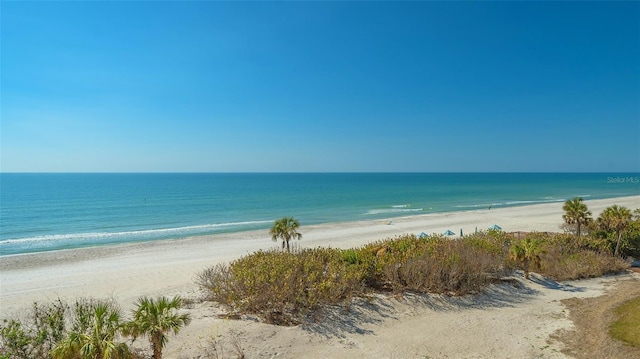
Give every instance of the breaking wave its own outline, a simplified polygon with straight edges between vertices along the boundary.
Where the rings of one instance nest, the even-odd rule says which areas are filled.
[[[11,254],[25,252],[33,252],[45,250],[52,248],[72,248],[89,245],[109,244],[162,239],[175,238],[226,231],[235,229],[240,230],[247,230],[260,228],[264,225],[273,221],[247,221],[245,222],[236,222],[188,226],[172,228],[152,229],[130,231],[110,232],[99,232],[58,234],[11,239],[8,239],[0,241],[0,255]]]

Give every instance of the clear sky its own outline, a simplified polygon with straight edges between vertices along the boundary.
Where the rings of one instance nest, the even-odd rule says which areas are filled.
[[[23,2],[1,1],[1,171],[249,172],[258,171],[328,172],[347,171],[421,172],[478,171],[640,171],[640,2],[158,2]]]

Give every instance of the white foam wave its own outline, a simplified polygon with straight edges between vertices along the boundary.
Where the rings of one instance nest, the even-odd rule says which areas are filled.
[[[503,203],[492,203],[490,204],[481,204],[463,205],[456,205],[453,207],[458,208],[487,208],[490,206],[500,206],[505,204]]]
[[[408,204],[402,204],[400,205],[393,205],[390,207],[395,208],[407,208],[411,206]]]
[[[375,209],[367,211],[366,215],[391,214],[395,213],[416,212],[423,211],[423,209],[421,208],[388,208],[386,209]]]
[[[108,232],[96,232],[82,233],[62,234],[48,235],[25,238],[11,239],[0,241],[0,245],[6,245],[19,243],[40,242],[72,241],[77,240],[87,241],[107,239],[139,239],[165,237],[175,235],[186,235],[218,229],[247,226],[269,223],[273,221],[247,221],[245,222],[233,222],[227,223],[199,225],[171,228],[142,230],[134,231]]]
[[[546,199],[544,200],[529,200],[515,201],[511,201],[505,202],[505,205],[511,205],[530,204],[547,203],[560,202],[564,202],[564,200],[560,199]]]
[[[522,205],[533,204],[550,203],[559,202],[563,202],[566,200],[550,197],[544,197],[544,199],[534,200],[517,200],[502,202],[489,203],[479,204],[475,204],[455,205],[454,208],[488,208],[489,206],[493,207],[506,206]]]

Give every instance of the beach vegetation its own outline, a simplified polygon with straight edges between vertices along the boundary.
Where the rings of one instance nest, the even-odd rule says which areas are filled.
[[[533,237],[529,237],[522,239],[513,241],[510,248],[509,255],[509,259],[516,263],[517,266],[524,271],[524,278],[529,279],[529,275],[532,269],[539,270],[541,269],[541,255],[544,250],[543,250],[540,239]]]
[[[620,251],[623,255],[632,257],[640,260],[640,209],[636,209],[632,214],[632,219],[629,223],[623,234]]]
[[[563,207],[564,212],[563,217],[565,224],[570,225],[575,225],[576,231],[576,236],[579,237],[581,236],[581,229],[583,225],[587,225],[592,221],[591,214],[583,200],[583,198],[577,197],[566,201]]]
[[[286,252],[290,252],[290,248],[289,241],[292,239],[298,239],[298,240],[302,238],[302,234],[297,231],[300,225],[298,220],[292,217],[283,217],[283,218],[276,220],[271,228],[269,233],[274,241],[281,239],[282,241],[282,247],[284,250],[286,246]]]
[[[108,302],[96,302],[91,308],[91,316],[87,323],[79,323],[78,327],[66,334],[64,338],[57,343],[51,352],[53,359],[67,359],[71,358],[86,359],[116,359],[131,358],[132,355],[127,345],[119,341],[119,335],[122,325],[120,310],[115,304]]]
[[[501,255],[478,244],[477,240],[472,241],[460,240],[455,241],[439,239],[427,244],[425,250],[418,251],[418,255],[391,256],[385,262],[383,269],[384,281],[395,293],[401,293],[407,291],[422,293],[439,293],[457,296],[476,293],[501,277],[505,268],[505,260]]]
[[[618,255],[624,258],[628,257],[635,258],[640,258],[640,209],[636,209],[635,211],[631,212],[631,216],[625,227],[618,233],[609,219],[605,220],[602,216],[606,216],[604,211],[597,220],[590,224],[590,236],[586,237],[593,243],[597,243],[598,247],[611,253],[615,253],[615,248],[618,247]]]
[[[241,258],[226,265],[218,265],[201,272],[196,281],[201,287],[207,291],[211,299],[228,306],[238,312],[256,314],[269,323],[289,325],[299,323],[304,316],[315,314],[324,305],[347,303],[352,296],[361,292],[364,288],[362,284],[363,274],[360,266],[343,262],[341,250],[328,248],[307,249],[294,253],[275,251],[260,251]]]
[[[123,328],[123,333],[135,339],[140,336],[148,336],[151,346],[154,359],[161,359],[163,350],[168,340],[167,334],[172,333],[177,334],[182,328],[190,323],[190,316],[187,314],[178,314],[176,311],[182,307],[183,303],[181,296],[176,296],[170,299],[163,296],[156,299],[145,297],[140,298],[137,303],[137,307],[133,312],[133,319],[125,324]]]
[[[234,312],[256,314],[269,323],[287,325],[300,323],[305,317],[321,315],[322,307],[328,305],[343,305],[348,307],[351,297],[376,290],[400,293],[404,291],[443,293],[460,295],[477,292],[502,275],[505,268],[503,240],[472,238],[468,241],[450,241],[438,236],[423,238],[408,235],[373,243],[362,247],[344,250],[325,248],[306,249],[295,253],[275,251],[260,251],[234,261],[227,265],[221,264],[211,267],[200,273],[196,281],[209,295],[210,299],[226,305]]]
[[[369,254],[368,260],[360,261],[368,265],[362,270],[366,273],[365,282],[372,290],[391,290],[397,293],[405,291],[439,293],[448,293],[454,295],[461,295],[476,292],[494,279],[500,276],[500,272],[506,268],[502,254],[505,250],[501,232],[494,236],[485,233],[466,237],[460,240],[453,241],[437,235],[422,238],[411,235],[407,235],[373,243],[364,247],[360,250],[364,257]]]
[[[68,313],[69,306],[64,302],[58,299],[47,305],[43,305],[38,303],[33,303],[28,319],[23,321],[14,319],[9,320],[5,319],[0,327],[0,358],[48,358],[50,352],[58,341],[61,340],[64,334],[66,324],[65,317]]]
[[[609,241],[590,236],[576,237],[570,234],[531,232],[523,239],[513,239],[510,256],[516,268],[523,269],[527,264],[516,260],[514,251],[516,246],[531,247],[531,243],[527,244],[521,242],[528,240],[536,242],[534,251],[537,255],[534,262],[530,262],[529,272],[534,271],[544,276],[558,281],[591,278],[609,274],[619,273],[630,267],[628,263],[619,257],[612,256]]]
[[[125,321],[116,302],[112,300],[97,300],[89,298],[78,298],[71,304],[58,299],[49,304],[34,303],[30,312],[26,317],[3,320],[0,324],[0,359],[99,359],[146,358],[139,349],[130,349],[126,342],[126,335],[148,335],[157,342],[166,343],[166,338],[162,339],[158,330],[152,328],[159,328],[165,334],[187,324],[184,315],[174,316],[173,309],[180,301],[179,297],[171,300],[139,300],[138,307],[134,312],[146,313],[147,308],[149,313],[163,313],[157,315],[159,324],[154,327],[145,323],[154,323],[153,319],[144,314],[135,315],[133,320]],[[154,353],[154,358],[159,358],[158,354]],[[158,310],[154,312],[151,306]]]
[[[545,251],[541,256],[541,268],[539,274],[557,281],[573,280],[599,277],[604,275],[620,273],[629,267],[628,263],[618,257],[614,257],[608,252],[601,252],[589,250],[579,250],[567,252],[563,246],[549,244],[545,246]]]
[[[632,218],[632,213],[628,208],[614,205],[607,208],[602,212],[597,221],[600,228],[608,232],[608,234],[615,233],[616,242],[614,252],[614,256],[618,256],[619,253],[624,232],[628,228]]]
[[[612,256],[609,249],[610,242],[593,236],[582,236],[577,238],[573,235],[530,232],[523,239],[498,230],[477,233],[455,240],[436,235],[429,237],[406,235],[374,242],[360,247],[341,250],[328,248],[307,249],[293,252],[261,251],[248,255],[230,263],[213,266],[200,273],[196,281],[211,299],[225,305],[236,315],[245,313],[257,315],[268,323],[283,325],[299,324],[307,318],[321,317],[323,307],[337,305],[348,307],[352,297],[374,292],[389,292],[399,295],[406,292],[435,293],[457,296],[478,293],[491,284],[507,278],[514,269],[523,269],[526,278],[533,271],[555,280],[565,280],[587,278],[621,272],[630,265],[620,258]]]
[[[640,348],[640,296],[625,302],[615,309],[617,320],[611,324],[609,332],[612,337],[635,347]]]
[[[39,356],[30,356],[33,341],[34,343],[34,339],[29,330],[24,328],[21,322],[14,320],[7,320],[5,319],[0,330],[2,341],[0,352],[0,358],[4,359],[15,358],[35,358]]]
[[[218,334],[211,335],[207,344],[201,348],[204,353],[203,358],[210,359],[221,359],[228,358],[245,359],[246,357],[242,344],[242,332],[234,329],[229,329],[226,336]]]

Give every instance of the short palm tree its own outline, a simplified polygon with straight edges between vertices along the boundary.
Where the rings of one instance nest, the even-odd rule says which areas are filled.
[[[92,310],[92,316],[90,320],[89,327],[84,331],[71,331],[63,340],[58,343],[51,353],[54,359],[118,359],[131,358],[131,354],[126,344],[117,342],[116,339],[122,327],[120,320],[120,311],[115,307],[108,303],[97,303]]]
[[[571,200],[567,200],[562,208],[565,212],[563,218],[566,224],[576,224],[576,234],[579,238],[581,234],[581,226],[587,224],[591,221],[591,212],[587,208],[586,204],[584,204],[583,199],[579,197],[576,197]]]
[[[178,295],[170,299],[163,296],[155,300],[147,297],[143,297],[138,300],[137,307],[133,312],[133,320],[126,325],[124,333],[133,337],[134,341],[139,336],[148,336],[150,341],[154,359],[162,359],[162,351],[168,340],[166,335],[170,332],[177,334],[181,328],[190,323],[190,318],[188,314],[178,314],[174,312],[182,306],[182,299]]]
[[[532,238],[524,238],[526,239],[513,243],[510,249],[510,258],[521,266],[524,272],[524,278],[529,280],[529,274],[532,267],[540,270],[541,262],[541,258],[542,250],[540,241]]]
[[[290,239],[294,238],[298,240],[302,238],[302,234],[298,233],[297,231],[300,225],[298,220],[291,217],[284,217],[280,219],[275,221],[272,227],[269,232],[275,242],[280,238],[283,240],[282,245],[283,250],[286,247],[287,252],[290,252],[290,248],[289,243]]]
[[[616,246],[614,252],[614,256],[618,255],[623,232],[628,226],[632,218],[632,214],[630,210],[625,207],[621,207],[614,205],[607,208],[603,211],[598,219],[598,223],[601,228],[607,230],[616,232],[617,237]]]

